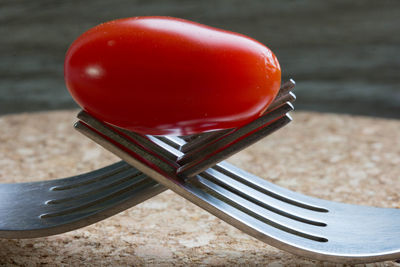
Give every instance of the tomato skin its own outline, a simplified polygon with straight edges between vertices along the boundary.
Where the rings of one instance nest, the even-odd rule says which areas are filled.
[[[276,96],[281,82],[281,70],[275,55],[265,46],[249,37],[184,20],[168,17],[136,17],[111,21],[97,26],[82,34],[70,47],[66,55],[64,70],[66,84],[75,101],[85,110],[96,118],[113,125],[143,134],[164,135],[181,135],[194,134],[213,130],[237,127],[246,124],[261,115]]]

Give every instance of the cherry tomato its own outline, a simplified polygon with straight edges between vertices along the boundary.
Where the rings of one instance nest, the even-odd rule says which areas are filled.
[[[107,22],[90,29],[73,42],[66,55],[64,74],[67,86],[72,96],[81,107],[96,118],[113,125],[143,134],[164,135],[186,135],[241,126],[253,120],[262,114],[277,94],[281,81],[281,73],[279,64],[274,54],[263,44],[243,35],[214,28],[185,20],[168,17],[134,17]]]

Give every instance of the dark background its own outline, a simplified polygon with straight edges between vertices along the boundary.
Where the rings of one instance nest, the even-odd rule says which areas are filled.
[[[274,51],[280,61],[285,81],[290,77],[296,79],[297,109],[356,114],[400,118],[400,1],[395,0],[331,1],[312,0],[300,1],[247,1],[241,0],[227,1],[199,1],[193,0],[183,1],[105,0],[71,1],[38,0],[34,1],[8,0],[0,0],[0,114],[45,110],[73,108],[76,106],[65,88],[63,77],[63,66],[64,56],[69,44],[83,32],[104,21],[125,17],[144,15],[165,15],[179,17],[248,35],[264,43]]]

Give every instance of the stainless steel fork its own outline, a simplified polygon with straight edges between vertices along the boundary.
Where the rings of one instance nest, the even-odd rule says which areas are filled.
[[[41,182],[8,184],[0,184],[0,238],[29,238],[45,236],[62,233],[82,227],[104,219],[144,201],[168,189],[128,164],[120,162],[86,174],[67,178]],[[266,111],[266,115],[255,123],[248,125],[245,131],[223,131],[184,138],[185,140],[176,138],[162,137],[169,144],[182,146],[182,151],[189,152],[195,149],[203,148],[213,142],[215,148],[235,136],[239,136],[255,127],[266,123],[280,114],[270,108]],[[281,106],[287,101],[294,101],[295,97],[290,91],[294,86],[294,82],[290,81],[283,85],[271,107]],[[206,160],[207,165],[212,165],[228,156],[228,151],[223,151],[214,161]],[[126,132],[126,134],[135,137],[151,146],[153,143],[147,140],[158,140],[150,136],[145,138]],[[264,131],[263,136],[267,135],[283,125],[275,124]],[[279,112],[283,112],[291,106],[285,105],[285,109],[281,108]],[[165,156],[171,155],[160,150],[159,152]],[[225,136],[225,141],[218,140],[220,136]],[[182,161],[189,163],[186,158],[182,157]],[[258,138],[261,138],[261,134],[257,133]],[[251,144],[250,139],[245,144]],[[177,160],[175,156],[170,160]],[[236,150],[242,148],[236,146]],[[230,153],[234,152],[231,147]],[[197,167],[197,171],[202,170]]]
[[[258,132],[276,123],[285,123],[290,119],[285,115],[265,125],[247,133],[231,142],[224,133],[212,140],[211,147],[207,145],[201,149],[196,146],[193,151],[202,156],[199,160],[190,159],[186,162],[191,153],[184,154],[185,140],[178,138],[150,137],[124,131],[103,123],[85,113],[81,113],[79,117],[81,121],[76,124],[77,129],[93,140],[152,178],[190,201],[237,228],[269,244],[295,254],[315,259],[346,263],[364,263],[400,258],[400,209],[379,208],[344,204],[308,197],[274,185],[234,166],[224,162],[208,168],[209,162],[214,161],[238,144],[243,146],[250,137],[256,139]],[[219,149],[219,142],[225,143]],[[226,145],[224,140],[229,140]]]

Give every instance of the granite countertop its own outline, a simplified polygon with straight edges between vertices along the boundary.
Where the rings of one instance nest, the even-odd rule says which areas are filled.
[[[334,266],[334,264],[308,260],[271,247],[243,233],[204,211],[170,191],[167,191],[139,205],[101,222],[72,232],[44,238],[17,240],[0,239],[0,265],[25,265],[29,266],[46,265],[91,265],[95,266],[110,265],[116,266],[137,265],[266,265],[270,266],[293,265],[307,265]],[[400,121],[342,115],[296,112],[291,124],[273,135],[232,157],[229,161],[253,173],[292,190],[321,198],[348,203],[400,208]],[[20,182],[65,177],[92,170],[116,161],[117,158],[74,130],[72,126],[77,111],[57,111],[29,114],[9,115],[0,117],[0,181],[5,182]],[[376,266],[400,266],[394,262],[376,263]]]

